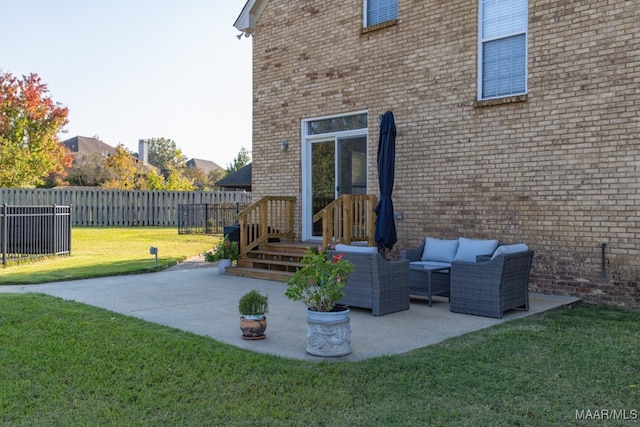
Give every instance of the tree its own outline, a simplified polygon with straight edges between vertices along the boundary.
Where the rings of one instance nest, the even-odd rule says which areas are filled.
[[[159,170],[151,166],[148,171],[144,176],[144,180],[141,180],[138,185],[138,189],[143,190],[165,190],[165,179],[159,172]]]
[[[216,182],[220,181],[221,179],[225,177],[226,173],[226,171],[222,169],[216,169],[218,170],[213,170],[208,173],[207,178],[210,188],[215,188],[216,186]]]
[[[71,185],[82,186],[99,186],[108,180],[110,176],[109,171],[106,166],[106,159],[99,153],[90,153],[77,157],[73,162],[73,166],[68,171],[68,180]]]
[[[173,140],[164,138],[150,138],[146,140],[148,147],[148,162],[163,171],[167,171],[182,167],[187,159],[179,148],[177,148],[176,144]]]
[[[165,190],[176,191],[191,191],[195,188],[192,180],[187,177],[183,176],[183,168],[178,169],[174,168],[165,173],[166,176],[165,181]]]
[[[157,190],[190,191],[194,188],[193,183],[190,179],[183,177],[181,168],[171,168],[161,171],[158,168],[151,165],[144,165],[138,161],[133,153],[129,152],[121,143],[116,148],[116,154],[109,157],[106,161],[106,166],[112,176],[101,186],[104,188],[128,190]]]
[[[106,161],[106,166],[110,173],[111,177],[105,181],[101,187],[111,189],[132,190],[137,188],[136,178],[137,174],[136,160],[123,144],[119,144],[116,148],[116,153],[108,157]]]
[[[201,191],[210,190],[207,180],[207,178],[203,170],[197,167],[186,167],[183,172],[184,177],[192,182],[195,189]]]
[[[57,136],[68,122],[68,109],[51,99],[47,87],[35,73],[18,79],[9,73],[0,72],[0,187],[30,187],[42,185],[49,176],[63,176],[65,167],[70,166],[72,159],[67,149],[60,142]]]
[[[237,155],[234,159],[232,163],[227,166],[227,172],[228,174],[236,171],[247,165],[251,162],[250,152],[244,147],[242,147]]]

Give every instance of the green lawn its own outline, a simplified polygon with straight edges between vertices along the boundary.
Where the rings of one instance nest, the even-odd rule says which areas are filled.
[[[0,285],[17,284],[31,284],[124,274],[141,273],[155,271],[155,256],[150,254],[150,246],[158,247],[158,264],[160,269],[168,267],[186,259],[194,257],[211,248],[221,236],[215,237],[200,235],[179,235],[176,228],[144,227],[114,228],[76,228],[72,229],[71,256],[54,257],[31,262],[24,262],[0,268]]]
[[[0,296],[0,421],[4,425],[84,425],[343,426],[507,426],[638,425],[640,359],[637,351],[640,340],[640,313],[602,306],[582,305],[530,318],[513,321],[405,354],[355,362],[322,363],[288,360],[243,350],[202,337],[95,308],[42,295],[5,294]],[[605,409],[637,419],[617,422],[594,420]],[[576,420],[576,413],[592,419]]]
[[[405,354],[355,362],[318,363],[284,359],[243,350],[202,337],[89,306],[42,295],[26,294],[0,294],[0,424],[10,426],[54,425],[75,426],[99,425],[328,426],[493,426],[640,425],[640,355],[640,312],[585,304],[498,325]],[[0,270],[0,283],[33,283],[155,270],[149,246],[158,246],[161,266],[173,264],[210,248],[216,238],[201,236],[179,236],[174,229],[141,228],[111,229],[76,228],[73,233],[73,256],[11,266]]]

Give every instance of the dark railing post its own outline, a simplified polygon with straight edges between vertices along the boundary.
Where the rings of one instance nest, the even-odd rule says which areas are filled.
[[[53,205],[52,220],[53,224],[53,228],[52,232],[53,236],[52,238],[53,242],[53,247],[52,249],[54,254],[58,254],[58,234],[57,221],[57,217],[56,213],[57,213],[56,205],[54,203]]]
[[[204,226],[205,234],[209,234],[209,204],[207,203],[205,203],[205,209],[204,222]]]
[[[7,211],[7,207],[8,207],[7,203],[3,203],[2,227],[2,261],[3,265],[6,265],[7,252],[8,238],[8,228]]]
[[[67,224],[66,222],[67,228],[66,226],[67,234],[67,249],[69,257],[71,255],[72,227],[73,222],[72,213],[72,206],[71,203],[68,207]]]

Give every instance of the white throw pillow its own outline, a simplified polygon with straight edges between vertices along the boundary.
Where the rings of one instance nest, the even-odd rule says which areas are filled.
[[[451,240],[439,239],[430,237],[426,237],[423,253],[421,259],[423,261],[427,261],[452,262],[458,248],[458,239]]]

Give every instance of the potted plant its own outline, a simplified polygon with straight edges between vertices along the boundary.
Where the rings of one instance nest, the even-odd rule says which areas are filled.
[[[286,296],[293,301],[302,301],[307,307],[307,346],[306,351],[311,354],[321,356],[341,356],[351,353],[350,342],[349,308],[337,305],[338,301],[344,296],[347,283],[347,276],[355,270],[353,264],[349,261],[342,259],[343,254],[329,255],[324,247],[308,248],[301,262],[303,265],[287,282]]]
[[[265,314],[268,312],[268,295],[262,295],[258,290],[251,290],[245,294],[240,298],[238,308],[241,315],[240,326],[243,339],[263,339],[267,336],[264,333],[267,327],[267,323]]]
[[[223,239],[219,241],[215,247],[204,254],[205,261],[210,262],[217,262],[218,269],[221,273],[225,272],[227,267],[231,266],[231,263],[239,258],[239,250],[238,243],[234,241],[230,241],[228,235],[224,235]]]

